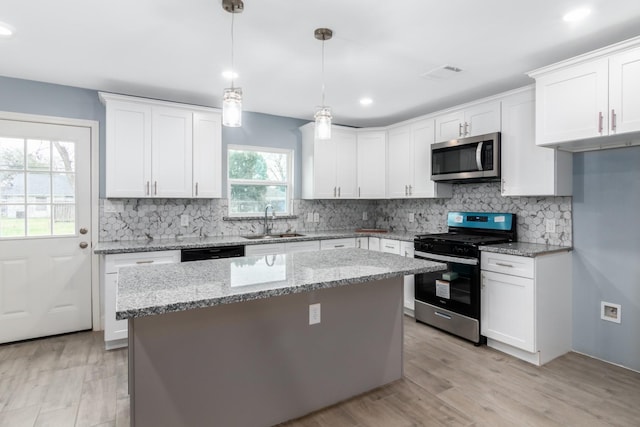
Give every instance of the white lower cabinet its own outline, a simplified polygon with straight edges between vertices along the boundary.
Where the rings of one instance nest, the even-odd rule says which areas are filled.
[[[311,241],[302,241],[266,244],[250,245],[245,246],[245,256],[262,255],[269,255],[287,253],[315,251],[320,250],[320,242],[316,240]]]
[[[381,239],[377,237],[369,237],[368,240],[368,249],[374,251],[381,251],[380,242]]]
[[[413,258],[414,254],[414,249],[413,242],[407,242],[383,238],[380,239],[380,251],[383,252],[390,253]],[[404,303],[405,313],[414,316],[414,284],[415,282],[414,275],[404,276]]]
[[[104,337],[106,349],[112,349],[127,346],[128,324],[127,320],[116,320],[115,316],[116,310],[117,291],[118,281],[118,272],[120,268],[140,265],[176,263],[180,262],[180,251],[165,251],[134,253],[115,254],[103,256],[101,268],[102,272],[102,284],[104,292]]]
[[[539,366],[571,350],[572,317],[571,312],[571,254],[568,250],[532,257],[526,257],[486,252],[481,253],[481,334],[487,337],[487,345]]]
[[[365,249],[369,249],[369,238],[367,237],[357,237],[356,240],[356,247],[358,248]]]
[[[338,239],[329,239],[320,241],[320,250],[334,249],[349,248],[353,248],[357,247],[356,244],[356,238],[342,238]]]

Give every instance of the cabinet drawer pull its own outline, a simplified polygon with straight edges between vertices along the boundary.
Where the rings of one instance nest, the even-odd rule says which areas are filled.
[[[598,123],[598,131],[601,135],[603,131],[603,116],[602,112],[599,112]]]
[[[344,244],[340,245],[336,245],[333,247],[337,248],[341,248],[345,246]]]
[[[154,260],[148,260],[144,261],[136,261],[136,264],[149,264],[154,263]]]
[[[391,249],[395,249],[395,247],[390,245],[385,245],[385,247]]]
[[[504,267],[513,268],[513,265],[509,264],[502,263],[498,262],[496,262],[496,265],[499,266]]]
[[[612,131],[616,132],[617,122],[616,124],[617,118],[617,116],[614,109],[612,109],[611,112],[611,127]]]

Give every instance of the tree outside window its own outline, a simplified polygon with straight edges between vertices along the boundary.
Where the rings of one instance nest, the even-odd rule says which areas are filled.
[[[228,146],[228,180],[229,216],[258,216],[264,214],[265,207],[270,204],[278,214],[290,214],[292,167],[292,152],[287,150],[270,149],[259,147]]]

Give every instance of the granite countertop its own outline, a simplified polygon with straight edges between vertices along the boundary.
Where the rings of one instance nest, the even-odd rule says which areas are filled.
[[[571,251],[572,247],[557,246],[544,244],[521,242],[513,242],[494,245],[485,245],[478,247],[481,251],[505,254],[518,256],[533,257],[544,255],[556,252]]]
[[[443,270],[447,268],[445,264],[384,253],[352,248],[298,253],[221,259],[172,264],[135,266],[119,269],[118,294],[116,304],[116,319],[123,319],[153,315],[253,300],[354,284],[394,277]]]
[[[260,239],[254,240],[236,236],[189,237],[165,239],[139,240],[108,242],[99,242],[93,252],[97,254],[111,254],[171,250],[177,250],[189,248],[198,248],[224,246],[241,245],[273,244],[278,243],[356,237],[378,237],[412,242],[416,233],[404,232],[360,232],[352,230],[339,230],[337,231],[313,232],[299,231],[303,236],[295,237]]]

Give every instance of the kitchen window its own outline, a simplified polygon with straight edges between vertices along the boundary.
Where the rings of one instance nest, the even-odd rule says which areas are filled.
[[[281,149],[230,145],[228,149],[228,180],[229,216],[259,216],[264,215],[265,207],[270,204],[276,214],[286,215],[290,214],[293,175],[292,166],[293,151]]]

